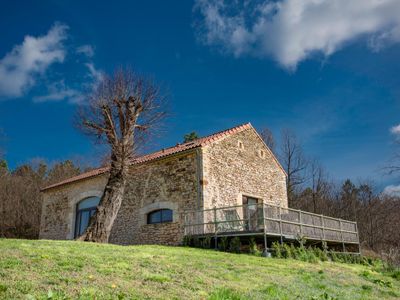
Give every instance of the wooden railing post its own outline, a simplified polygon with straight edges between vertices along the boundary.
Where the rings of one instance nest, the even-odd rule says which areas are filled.
[[[322,236],[323,234],[322,239],[322,241],[325,241],[325,226],[324,217],[325,216],[321,215],[322,231]]]
[[[251,219],[250,214],[249,205],[247,202],[246,207],[247,222],[246,220],[247,224],[247,230],[249,231],[251,230],[251,226],[250,221],[251,223],[250,217]]]
[[[216,208],[214,205],[214,211],[213,209],[214,215],[214,238],[215,250],[219,249],[218,248],[217,240],[218,236],[217,238],[218,233],[216,232],[218,232],[217,223],[217,215]]]
[[[299,215],[300,231],[300,235],[301,239],[303,237],[302,232],[303,234],[303,229],[302,216],[302,212],[303,211],[299,210]]]

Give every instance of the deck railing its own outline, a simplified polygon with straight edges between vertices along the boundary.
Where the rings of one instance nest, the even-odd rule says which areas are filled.
[[[213,235],[217,236],[228,235],[240,235],[263,234],[270,236],[280,236],[281,238],[294,239],[301,237],[311,240],[315,240],[358,244],[359,240],[358,231],[356,222],[335,218],[294,209],[263,203],[258,204],[230,206],[192,211],[186,211],[184,214],[184,227],[185,235],[195,236],[196,235]]]

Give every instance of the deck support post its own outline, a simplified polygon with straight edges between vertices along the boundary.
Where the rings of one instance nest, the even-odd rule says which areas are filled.
[[[282,223],[282,208],[283,207],[279,206],[279,222],[280,238],[280,243],[283,244],[283,238]]]
[[[217,210],[215,206],[214,206],[213,210],[214,216],[214,246],[216,251],[218,249],[217,238],[218,240],[217,225],[217,214],[216,210]]]

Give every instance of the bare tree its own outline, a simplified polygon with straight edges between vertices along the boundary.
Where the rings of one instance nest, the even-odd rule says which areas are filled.
[[[397,136],[394,140],[394,143],[396,147],[397,152],[396,150],[395,152],[390,159],[387,164],[383,169],[388,175],[397,174],[400,172],[400,153],[399,149],[400,143],[400,138],[398,137]]]
[[[260,131],[260,135],[264,142],[273,153],[275,153],[275,140],[272,132],[269,128],[265,127]]]
[[[311,189],[312,193],[311,195],[313,211],[314,213],[321,212],[322,207],[324,198],[328,195],[330,190],[329,183],[327,179],[327,175],[326,172],[318,160],[314,159],[309,165],[310,178],[311,182]]]
[[[376,223],[376,219],[375,214],[381,209],[377,208],[380,206],[381,202],[375,195],[373,191],[372,184],[368,182],[369,183],[361,183],[359,187],[359,199],[361,207],[357,222],[358,221],[361,238],[367,245],[371,249],[373,249],[375,245],[375,233],[377,232]]]
[[[77,166],[70,160],[65,160],[67,161],[62,161],[55,164],[49,171],[47,178],[47,184],[49,185],[77,175],[81,173],[79,166]]]
[[[108,180],[95,214],[91,219],[88,228],[79,240],[108,243],[111,230],[121,204],[125,188],[127,175],[129,166],[137,151],[138,147],[143,143],[145,138],[156,126],[164,115],[162,103],[163,98],[158,87],[153,82],[126,69],[119,69],[111,76],[105,76],[94,91],[88,97],[88,103],[80,108],[78,115],[79,124],[86,133],[97,138],[108,145],[110,149],[110,163]]]
[[[301,145],[297,139],[296,135],[291,131],[286,129],[282,131],[282,142],[279,156],[282,164],[287,174],[287,192],[289,203],[293,201],[293,194],[296,187],[304,183],[306,180],[305,172],[307,167],[307,161],[305,158]]]

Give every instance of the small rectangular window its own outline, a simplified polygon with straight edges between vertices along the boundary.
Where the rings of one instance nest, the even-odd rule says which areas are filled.
[[[168,209],[160,209],[162,210],[157,210],[149,213],[147,216],[147,223],[150,224],[165,223],[174,221],[173,220],[173,214],[172,210]]]

